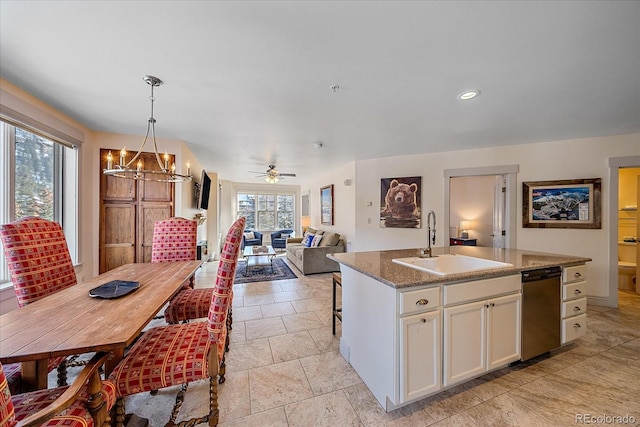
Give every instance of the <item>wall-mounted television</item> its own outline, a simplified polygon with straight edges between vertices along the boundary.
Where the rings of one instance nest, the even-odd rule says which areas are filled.
[[[197,203],[197,209],[208,209],[209,199],[211,187],[211,180],[206,171],[203,168],[202,172],[199,189]]]

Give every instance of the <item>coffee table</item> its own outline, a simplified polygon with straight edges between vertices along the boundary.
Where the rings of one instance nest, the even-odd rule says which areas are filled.
[[[243,257],[246,262],[245,271],[244,275],[246,276],[249,267],[254,267],[271,266],[272,272],[273,274],[273,260],[276,256],[276,252],[274,251],[273,247],[269,245],[263,246],[257,246],[245,246],[243,253]]]

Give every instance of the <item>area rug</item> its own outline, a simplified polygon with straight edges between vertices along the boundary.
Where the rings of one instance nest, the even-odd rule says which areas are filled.
[[[272,281],[290,279],[294,279],[298,277],[286,263],[282,258],[275,258],[273,261],[273,273],[271,266],[255,267],[250,267],[245,275],[246,262],[242,260],[238,262],[234,283],[238,284],[265,281]]]

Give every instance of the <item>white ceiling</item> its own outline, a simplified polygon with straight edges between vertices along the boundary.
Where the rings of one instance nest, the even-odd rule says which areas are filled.
[[[157,137],[183,139],[208,170],[218,172],[223,179],[247,182],[262,182],[247,171],[261,171],[274,162],[281,172],[295,172],[299,177],[280,182],[294,185],[327,168],[350,160],[640,132],[640,1],[471,1],[372,1],[229,1],[0,1],[0,75],[94,130],[143,135],[149,115],[149,86],[141,80],[147,73],[163,79],[166,84],[156,89],[155,114]],[[464,102],[455,99],[461,91],[472,88],[482,90],[479,98]],[[313,149],[316,142],[325,144],[321,150]],[[329,86],[340,85],[335,93]]]

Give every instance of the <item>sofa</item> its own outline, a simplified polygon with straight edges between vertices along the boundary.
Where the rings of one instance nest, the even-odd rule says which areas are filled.
[[[321,230],[318,230],[308,227],[303,237],[289,238],[286,245],[286,257],[292,263],[305,275],[310,274],[333,272],[340,271],[339,264],[325,256],[328,254],[345,252],[346,248],[346,243],[344,239],[340,234]],[[308,235],[314,236],[321,235],[319,242],[316,247],[308,247],[303,242]]]
[[[263,234],[257,231],[245,230],[243,234],[242,244],[241,249],[242,250],[247,246],[261,246],[263,239]]]
[[[288,229],[284,229],[271,233],[271,246],[275,249],[286,249],[287,240],[292,237],[294,237],[294,230]]]

